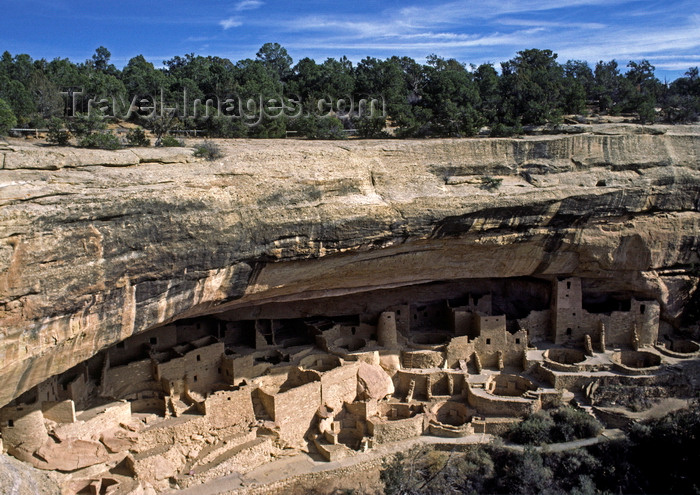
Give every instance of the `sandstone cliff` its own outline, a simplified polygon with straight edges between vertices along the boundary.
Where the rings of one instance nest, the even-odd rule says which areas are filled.
[[[661,301],[666,328],[676,323],[691,283],[684,269],[700,260],[700,126],[678,127],[661,134],[623,128],[574,135],[503,139],[315,142],[307,141],[228,141],[222,144],[227,156],[217,162],[193,161],[190,151],[148,149],[106,152],[14,145],[0,150],[0,342],[0,406],[50,376],[66,370],[131,335],[175,319],[233,309],[264,301],[298,300],[441,280],[499,277],[577,275],[599,290],[628,292]]]

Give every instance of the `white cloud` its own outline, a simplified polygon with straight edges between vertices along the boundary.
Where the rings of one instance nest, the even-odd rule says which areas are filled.
[[[243,0],[238,2],[234,8],[235,11],[239,11],[250,10],[256,9],[260,7],[265,3],[260,0]]]
[[[240,26],[243,24],[242,23],[238,18],[234,17],[230,17],[230,18],[223,20],[219,21],[219,25],[225,30],[227,30],[231,28]]]

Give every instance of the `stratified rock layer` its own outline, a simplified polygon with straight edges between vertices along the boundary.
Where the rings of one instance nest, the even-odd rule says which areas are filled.
[[[17,146],[4,149],[0,174],[0,342],[0,406],[54,374],[60,373],[131,335],[178,318],[197,316],[271,301],[300,300],[436,281],[475,278],[575,275],[587,279],[590,287],[659,299],[666,325],[675,324],[689,287],[689,278],[677,269],[698,261],[700,214],[700,127],[675,127],[661,135],[633,129],[521,139],[311,142],[307,141],[229,141],[222,144],[226,157],[216,162],[193,161],[183,149],[101,152]]]

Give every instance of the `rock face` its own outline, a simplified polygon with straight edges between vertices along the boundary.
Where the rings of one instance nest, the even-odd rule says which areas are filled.
[[[222,144],[226,157],[216,162],[193,161],[183,150],[141,150],[113,153],[19,146],[1,150],[0,196],[0,406],[49,377],[66,370],[127,337],[176,319],[244,308],[265,302],[303,300],[432,282],[476,278],[577,276],[586,279],[590,288],[610,292],[627,292],[660,301],[666,328],[676,324],[692,282],[684,269],[698,262],[700,223],[700,126],[681,126],[649,134],[606,128],[605,135],[584,134],[513,139],[318,142],[296,141],[229,141]]]
[[[391,394],[395,391],[393,383],[391,379],[380,366],[375,366],[364,362],[360,362],[357,375],[358,380],[357,391],[358,398],[362,400],[370,400],[368,399],[380,400]]]

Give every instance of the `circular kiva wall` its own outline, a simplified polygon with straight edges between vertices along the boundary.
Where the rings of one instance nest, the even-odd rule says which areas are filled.
[[[454,401],[442,401],[434,405],[431,410],[432,414],[438,422],[444,425],[454,426],[456,427],[461,426],[471,421],[471,417],[470,412],[466,404]]]
[[[322,373],[335,368],[341,365],[341,361],[337,356],[318,354],[312,354],[301,359],[299,363],[301,367]]]
[[[537,387],[529,380],[521,376],[509,374],[499,374],[494,376],[493,374],[487,386],[487,391],[493,395],[511,397],[519,397],[531,390],[536,390]]]
[[[684,354],[690,354],[698,352],[700,349],[700,345],[696,342],[689,340],[675,340],[671,345],[671,350],[674,352]]]
[[[544,357],[559,364],[572,365],[585,361],[586,357],[584,353],[581,350],[560,348],[561,349],[549,349],[544,353]]]
[[[382,402],[378,404],[377,413],[382,419],[391,421],[405,419],[413,417],[420,412],[419,408],[414,407],[409,404],[395,403]]]
[[[621,351],[613,354],[612,358],[613,362],[629,368],[638,369],[656,367],[661,364],[661,359],[659,355],[645,351]]]

